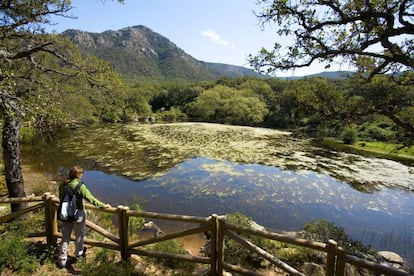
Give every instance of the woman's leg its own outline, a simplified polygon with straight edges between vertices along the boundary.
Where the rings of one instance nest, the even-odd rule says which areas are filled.
[[[71,232],[72,232],[73,222],[62,222],[62,227],[61,229],[62,233],[62,237],[60,249],[60,253],[58,258],[59,260],[59,266],[63,266],[62,267],[66,266],[67,259],[68,245],[69,245]]]
[[[78,219],[74,224],[76,240],[75,238],[75,255],[76,257],[81,256],[85,253],[83,251],[84,249],[83,244],[85,228],[86,224],[86,211],[81,209]]]

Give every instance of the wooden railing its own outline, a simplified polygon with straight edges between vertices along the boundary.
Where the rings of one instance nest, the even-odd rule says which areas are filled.
[[[377,273],[387,275],[412,275],[405,271],[371,262],[364,259],[349,255],[333,240],[325,243],[296,238],[291,236],[273,232],[241,227],[228,223],[225,216],[212,215],[208,217],[203,217],[167,214],[148,212],[138,212],[121,205],[116,208],[99,209],[87,203],[86,208],[101,212],[105,212],[117,215],[118,219],[118,231],[116,235],[87,220],[85,225],[107,239],[101,241],[85,238],[85,244],[120,251],[122,259],[128,259],[132,254],[162,258],[167,258],[210,265],[210,275],[223,275],[223,271],[234,272],[243,275],[260,275],[259,273],[228,263],[224,261],[225,251],[225,239],[233,239],[252,252],[267,260],[290,275],[304,275],[304,274],[241,236],[242,233],[250,235],[324,252],[326,256],[326,275],[345,275],[345,265],[350,264]],[[44,208],[45,220],[45,231],[34,233],[27,233],[27,237],[46,237],[47,245],[56,246],[58,240],[62,235],[58,230],[57,213],[58,197],[46,192],[43,196],[37,196],[21,198],[1,198],[0,203],[21,203],[26,202],[34,205],[18,212],[8,214],[0,217],[0,223],[4,223],[30,212],[37,211]],[[197,256],[145,250],[143,246],[159,242],[205,232],[211,233],[211,249],[208,257]],[[130,241],[129,217],[138,217],[148,219],[164,220],[196,224],[197,226],[190,229],[174,232],[142,240]]]

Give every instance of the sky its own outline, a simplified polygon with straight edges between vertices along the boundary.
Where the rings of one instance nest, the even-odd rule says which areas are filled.
[[[167,38],[188,54],[200,61],[220,63],[249,67],[247,59],[249,54],[255,55],[263,47],[271,50],[275,42],[285,39],[276,35],[277,26],[266,25],[264,29],[260,26],[259,21],[253,12],[259,12],[263,6],[256,4],[256,0],[125,0],[123,4],[116,1],[106,0],[71,0],[73,8],[70,12],[76,19],[53,17],[52,21],[57,24],[48,27],[48,31],[62,32],[68,29],[74,29],[98,33],[109,30],[117,30],[128,27],[142,25]],[[289,76],[302,76],[317,73],[324,71],[323,64],[287,72],[278,72],[276,76],[284,77]]]

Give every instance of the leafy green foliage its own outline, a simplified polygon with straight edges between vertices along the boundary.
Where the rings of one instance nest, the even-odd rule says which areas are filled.
[[[29,274],[35,271],[40,266],[40,262],[36,255],[33,251],[30,242],[24,240],[24,235],[29,228],[28,227],[27,223],[18,222],[16,223],[3,224],[0,233],[0,271],[10,270],[11,271],[20,274]]]
[[[289,42],[287,46],[277,42],[272,50],[262,48],[256,56],[250,55],[250,62],[259,70],[270,72],[305,67],[317,62],[324,62],[327,69],[333,62],[348,63],[358,68],[362,75],[371,78],[375,75],[391,72],[400,72],[413,70],[412,37],[414,23],[410,13],[414,5],[413,1],[402,1],[396,0],[378,1],[374,0],[366,1],[353,0],[341,1],[318,1],[304,0],[299,2],[282,0],[261,0],[256,3],[263,5],[261,12],[257,15],[263,26],[268,23],[278,25],[276,33],[279,38],[275,41],[287,41],[281,38],[287,37]]]
[[[173,107],[169,110],[161,111],[157,113],[156,114],[157,118],[161,120],[162,121],[168,122],[181,121],[187,121],[187,115],[180,110],[180,109]]]
[[[151,250],[176,254],[187,255],[189,254],[182,246],[177,240],[173,239],[174,240],[168,240],[156,243],[148,247]],[[194,263],[181,261],[173,259],[167,258],[155,258],[157,259],[152,259],[156,262],[173,269],[178,269],[190,272],[191,271],[192,271],[194,267]]]
[[[185,107],[186,113],[192,118],[196,118],[203,121],[245,125],[257,125],[263,122],[265,116],[267,115],[268,111],[264,102],[252,91],[247,89],[239,90],[226,86],[218,85],[213,88],[206,90],[201,94],[192,102]]]
[[[6,233],[1,235],[0,252],[0,270],[3,271],[6,269],[23,274],[28,273],[32,273],[39,267],[39,263],[35,256],[30,255],[28,248],[29,244],[23,240],[23,236],[16,235],[13,233]]]
[[[271,254],[291,265],[297,267],[301,265],[306,261],[312,260],[312,250],[290,245],[285,243],[267,239],[248,234],[241,234],[241,236],[257,246],[265,250]],[[262,259],[243,247],[237,242],[231,239],[225,239],[225,261],[236,264],[246,265],[252,267],[257,266]],[[227,222],[239,226],[251,229],[253,221],[252,219],[240,213],[235,213],[226,215]]]
[[[144,227],[145,219],[141,217],[129,217],[129,233],[131,236],[135,234],[136,234],[138,229],[142,229]],[[134,198],[133,202],[132,210],[140,212],[144,211],[141,205],[140,206],[140,201],[138,198]]]
[[[251,260],[252,255],[250,251],[243,247],[237,242],[231,239],[225,239],[225,248],[226,252],[224,257],[226,262],[229,262],[235,264],[240,264],[244,265],[248,264]],[[226,214],[226,221],[230,223],[241,227],[250,228],[253,221],[251,218],[239,213]],[[241,235],[250,241],[254,244],[258,246],[263,246],[263,242],[266,240],[246,234]]]
[[[346,144],[352,144],[356,143],[357,139],[357,134],[355,129],[351,127],[346,127],[343,132],[342,135],[342,139],[345,145]]]
[[[342,227],[337,227],[334,223],[321,219],[319,220],[313,220],[305,225],[303,229],[303,237],[307,239],[323,242],[327,243],[330,238],[338,242],[338,245],[342,247],[346,250],[348,254],[352,254],[354,255],[359,252],[364,252],[366,253],[374,251],[372,249],[362,244],[361,242],[350,239]]]
[[[114,275],[112,276],[121,275],[133,275],[134,271],[134,261],[130,259],[126,261],[119,261],[119,252],[115,251],[111,251],[107,249],[99,249],[95,254],[93,259],[86,261],[83,259],[78,260],[77,264],[80,268],[82,272],[82,275],[100,276],[101,275]]]

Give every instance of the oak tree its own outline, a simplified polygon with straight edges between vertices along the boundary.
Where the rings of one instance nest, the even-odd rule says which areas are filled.
[[[53,16],[70,16],[71,4],[69,0],[5,0],[0,2],[0,113],[3,119],[2,132],[2,141],[4,168],[5,176],[9,197],[25,197],[24,183],[22,173],[19,140],[19,132],[22,120],[28,116],[40,118],[52,111],[59,109],[58,105],[66,102],[62,84],[74,79],[83,80],[92,85],[107,85],[107,91],[112,91],[119,82],[109,74],[109,65],[99,61],[85,61],[81,56],[78,50],[67,40],[56,34],[45,33],[44,26],[51,24]],[[17,211],[24,208],[24,204],[12,204],[12,212]]]
[[[263,49],[256,55],[249,55],[249,61],[257,70],[274,73],[278,70],[287,70],[306,67],[318,62],[324,63],[328,69],[333,63],[349,64],[357,69],[358,75],[370,81],[374,81],[370,86],[376,91],[382,90],[390,92],[394,91],[378,84],[377,76],[387,74],[386,81],[394,82],[393,86],[408,91],[414,82],[414,0],[260,0],[256,1],[263,9],[256,14],[262,25],[275,23],[277,30],[277,34],[280,38],[275,44],[273,49]],[[414,133],[414,124],[410,118],[414,118],[414,103],[411,96],[402,92],[397,100],[391,92],[381,104],[375,104],[376,94],[366,93],[361,95],[364,99],[363,103],[371,103],[370,107],[365,105],[363,115],[376,113],[387,116],[403,131],[399,134],[401,142],[405,147],[414,144],[411,138]],[[348,110],[342,110],[349,113],[348,118],[359,115]],[[289,44],[282,45],[281,40]],[[329,107],[329,101],[323,104]],[[380,76],[381,82],[385,78]]]
[[[310,66],[316,62],[325,62],[327,69],[334,62],[351,64],[370,79],[375,75],[389,72],[398,73],[409,71],[414,68],[414,1],[410,0],[273,0],[257,0],[258,4],[262,5],[262,10],[256,14],[264,27],[266,23],[275,23],[277,32],[282,41],[292,41],[285,47],[280,43],[276,41],[274,48],[270,50],[263,48],[256,56],[250,55],[250,62],[259,70],[266,69],[269,73],[278,70],[285,70]]]

